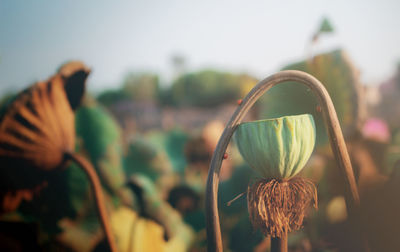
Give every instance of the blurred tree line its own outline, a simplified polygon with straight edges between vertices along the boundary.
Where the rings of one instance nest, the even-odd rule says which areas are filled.
[[[121,88],[105,90],[98,95],[99,102],[108,107],[120,101],[128,100],[137,101],[151,101],[163,106],[173,106],[177,107],[184,106],[193,106],[208,107],[233,102],[246,94],[258,81],[256,78],[246,74],[237,74],[213,70],[204,70],[196,72],[185,73],[176,78],[167,88],[160,85],[160,80],[159,76],[153,73],[131,73],[127,74],[122,83]]]
[[[100,102],[104,105],[108,107],[113,104],[119,101],[130,100],[140,101],[147,100],[158,100],[160,93],[160,89],[159,78],[156,74],[148,73],[132,73],[127,74],[122,83],[121,88],[117,89],[110,89],[102,91],[97,97]]]

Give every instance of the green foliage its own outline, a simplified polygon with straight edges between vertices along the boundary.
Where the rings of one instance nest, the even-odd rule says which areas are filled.
[[[172,87],[170,88],[164,88],[160,89],[159,98],[159,102],[161,105],[168,106],[177,106],[179,103],[179,101],[175,101],[173,96]]]
[[[109,107],[121,101],[131,100],[134,101],[158,101],[161,93],[159,86],[159,78],[157,75],[148,73],[129,73],[124,79],[122,84],[122,88],[116,89],[106,90],[101,93],[97,96],[97,100],[103,105]]]
[[[106,90],[99,94],[97,98],[97,99],[100,103],[106,107],[109,107],[114,104],[120,101],[129,100],[130,98],[130,96],[121,89],[116,89],[118,90]]]
[[[177,79],[172,86],[169,95],[169,99],[174,105],[185,106],[213,106],[224,103],[235,101],[241,97],[242,93],[242,89],[248,79],[255,79],[245,75],[239,75],[211,70],[205,70],[199,72],[186,74]]]
[[[8,93],[4,95],[3,95],[0,100],[0,118],[5,114],[8,107],[18,96],[17,94],[12,93]]]
[[[175,128],[165,132],[153,132],[150,134],[148,136],[149,141],[160,149],[165,150],[166,153],[170,161],[175,172],[182,175],[187,164],[186,159],[184,153],[184,149],[189,137],[187,133],[177,128]]]
[[[165,149],[170,159],[173,166],[173,167],[177,173],[183,174],[186,166],[186,159],[184,153],[184,149],[189,137],[184,131],[176,129],[169,131],[166,137],[165,145]]]
[[[139,101],[154,101],[162,105],[177,106],[213,106],[235,101],[246,94],[257,82],[255,78],[245,74],[234,74],[225,72],[221,72],[213,70],[205,70],[193,73],[188,73],[183,75],[173,82],[170,88],[161,88],[159,84],[159,79],[157,75],[149,73],[129,73],[124,80],[121,89],[104,91],[97,97],[98,101],[107,107],[120,101],[126,100]]]
[[[321,33],[329,33],[334,31],[333,27],[330,22],[327,18],[324,18],[322,21],[318,32]]]
[[[169,160],[165,152],[157,146],[151,142],[145,139],[141,138],[137,138],[132,141],[129,145],[128,152],[124,160],[124,167],[127,177],[137,174],[141,174],[146,176],[152,180],[155,181],[160,177],[170,172],[172,168]]]
[[[244,163],[239,166],[235,166],[231,179],[220,182],[219,196],[218,198],[220,211],[227,215],[243,214],[243,213],[247,215],[247,202],[246,195],[241,196],[231,203],[231,205],[227,205],[227,203],[242,193],[246,192],[249,184],[257,178],[257,175],[254,170],[250,168],[247,164]]]
[[[331,97],[337,113],[342,128],[345,134],[352,131],[356,124],[358,117],[358,111],[357,76],[351,64],[342,50],[336,50],[329,53],[318,55],[313,59],[308,61],[303,61],[286,66],[282,70],[299,70],[309,73],[317,78],[325,86]],[[318,102],[316,96],[305,86],[297,83],[287,82],[274,87],[262,98],[261,105],[261,117],[266,118],[273,118],[288,115],[308,113],[312,114],[315,120],[317,133],[317,144],[326,144],[328,140],[322,115],[317,109]]]
[[[69,192],[69,199],[68,204],[77,213],[83,209],[91,206],[91,204],[94,204],[93,200],[90,200],[90,192],[91,188],[87,176],[82,169],[75,164],[76,163],[72,163],[65,171],[65,176],[67,177],[66,181],[68,188]]]
[[[385,164],[384,169],[381,168],[382,171],[383,169],[385,174],[390,174],[398,167],[400,168],[396,163],[399,162],[400,158],[400,129],[398,129],[398,130],[394,132],[391,142],[385,152]]]
[[[83,106],[76,111],[76,130],[77,136],[83,140],[85,150],[88,152],[92,161],[96,161],[102,157],[106,152],[108,146],[118,139],[120,135],[120,131],[117,125],[111,117],[107,113],[105,110],[98,106]]]
[[[245,251],[257,251],[256,248],[263,240],[265,238],[259,230],[255,230],[252,226],[247,216],[242,216],[236,224],[232,229],[229,234],[229,246],[230,250],[234,252]]]
[[[122,165],[122,148],[120,128],[110,115],[100,106],[94,103],[84,105],[76,111],[76,127],[77,137],[81,140],[83,148],[90,158],[90,160],[99,174],[100,178],[110,193],[115,194],[122,187],[125,182],[125,176]]]
[[[148,73],[139,73],[141,74],[133,73],[129,73],[125,78],[123,82],[123,86],[122,91],[128,95],[132,99],[136,101],[142,101],[157,100],[159,95],[159,78],[157,75]]]
[[[9,92],[5,94],[0,98],[0,106],[4,105],[2,104],[7,104],[13,101],[18,96],[13,92]]]

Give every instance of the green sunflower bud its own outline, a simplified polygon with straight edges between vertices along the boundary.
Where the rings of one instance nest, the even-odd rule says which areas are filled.
[[[314,148],[315,142],[315,125],[312,115],[308,114],[288,116],[273,119],[269,119],[242,123],[237,127],[234,137],[240,152],[246,162],[248,162],[252,168],[261,174],[264,178],[288,179],[299,173],[307,162]]]

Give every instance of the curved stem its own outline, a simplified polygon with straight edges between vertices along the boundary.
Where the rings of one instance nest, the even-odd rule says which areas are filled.
[[[84,158],[78,154],[74,153],[65,153],[66,160],[67,159],[74,161],[87,175],[92,186],[93,192],[94,192],[95,200],[100,220],[101,224],[103,228],[111,250],[112,252],[116,252],[117,248],[107,213],[105,205],[104,196],[102,190],[101,183],[95,170],[91,164]]]
[[[331,147],[340,168],[343,173],[346,187],[346,195],[345,195],[348,211],[351,212],[353,208],[359,206],[359,196],[350,160],[337,116],[333,103],[325,87],[314,77],[304,72],[292,70],[279,72],[259,82],[247,95],[232,116],[220,138],[212,158],[207,180],[206,195],[206,225],[207,231],[208,251],[222,251],[222,242],[217,202],[219,179],[219,175],[223,157],[231,138],[237,126],[251,107],[258,99],[261,96],[272,87],[280,83],[288,81],[293,81],[301,83],[311,89],[318,98],[324,116],[324,120],[328,131]]]

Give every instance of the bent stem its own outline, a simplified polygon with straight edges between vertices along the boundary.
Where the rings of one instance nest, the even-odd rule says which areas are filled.
[[[94,193],[96,205],[97,210],[99,215],[100,221],[105,233],[106,238],[112,252],[116,252],[118,251],[112,231],[105,205],[104,196],[102,190],[101,184],[98,176],[95,170],[91,164],[84,158],[78,154],[74,153],[65,153],[65,157],[67,160],[71,160],[75,162],[87,175],[92,186],[92,189]]]
[[[218,210],[218,196],[219,176],[220,170],[226,149],[235,130],[253,104],[267,91],[274,86],[280,83],[288,81],[292,81],[303,84],[309,88],[318,98],[322,111],[329,136],[330,144],[339,168],[342,173],[346,188],[346,192],[345,196],[346,200],[346,204],[349,213],[353,213],[355,209],[359,206],[359,196],[352,167],[335,109],[331,99],[325,87],[314,77],[304,72],[292,70],[288,70],[279,72],[259,82],[247,95],[239,104],[239,106],[232,116],[220,138],[212,158],[207,180],[205,206],[206,204],[206,227],[207,233],[208,251],[216,251],[223,252],[220,224]]]

